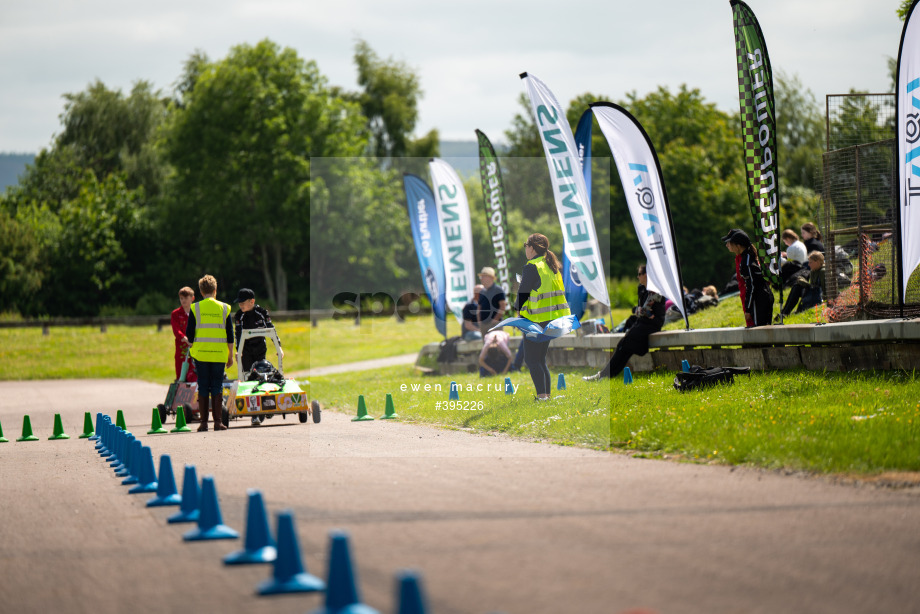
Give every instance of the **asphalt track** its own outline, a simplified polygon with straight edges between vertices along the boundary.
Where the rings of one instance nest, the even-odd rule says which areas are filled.
[[[165,386],[133,381],[0,382],[0,420],[9,443],[0,444],[0,612],[173,612],[220,613],[309,612],[321,606],[322,595],[256,597],[254,588],[271,574],[270,567],[225,568],[220,558],[242,546],[241,540],[186,544],[181,538],[191,525],[168,525],[165,520],[176,508],[145,508],[146,495],[131,495],[80,434],[84,411],[125,412],[128,426],[158,456],[168,452],[179,477],[184,463],[196,465],[199,476],[214,475],[225,523],[243,532],[247,488],[260,488],[270,512],[293,510],[304,562],[310,572],[326,577],[328,531],[339,527],[349,532],[363,600],[383,613],[395,611],[394,575],[406,566],[421,570],[432,613],[605,613],[644,607],[660,613],[841,613],[920,612],[920,493],[751,470],[657,461],[398,423],[352,423],[349,416],[326,411],[319,425],[276,418],[257,428],[238,421],[225,433],[149,435],[150,408],[165,397]],[[40,442],[17,443],[24,413],[29,413]],[[61,412],[70,441],[49,441],[55,412]]]

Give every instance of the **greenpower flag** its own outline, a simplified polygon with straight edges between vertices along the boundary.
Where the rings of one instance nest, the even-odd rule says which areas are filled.
[[[734,28],[745,166],[750,207],[755,228],[755,243],[765,277],[776,287],[781,287],[780,266],[778,179],[776,159],[776,123],[772,71],[762,31],[751,9],[742,0],[731,0]]]
[[[500,166],[493,147],[486,135],[477,129],[478,144],[480,157],[480,171],[483,195],[483,200],[490,237],[494,250],[496,266],[496,282],[502,289],[506,296],[510,295],[510,285],[508,261],[508,242],[506,220],[506,206]]]

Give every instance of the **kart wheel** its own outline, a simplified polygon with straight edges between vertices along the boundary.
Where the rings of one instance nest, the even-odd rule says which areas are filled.
[[[168,413],[167,409],[165,405],[161,403],[157,405],[157,409],[161,420],[161,423],[165,424],[167,419]]]
[[[298,416],[300,423],[306,423],[308,419],[308,412],[304,411],[305,412],[300,412],[299,411]]]
[[[221,421],[224,426],[229,428],[229,412],[225,406],[222,410],[221,419]]]
[[[186,420],[186,423],[193,421],[193,412],[189,407],[185,406],[181,406]]]
[[[314,399],[311,404],[311,410],[313,418],[313,423],[319,423],[321,420],[321,408],[319,402]]]

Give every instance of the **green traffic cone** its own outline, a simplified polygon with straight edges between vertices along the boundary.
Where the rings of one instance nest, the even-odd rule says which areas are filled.
[[[85,412],[84,421],[84,429],[83,433],[78,438],[87,438],[91,437],[95,434],[90,412]]]
[[[28,441],[37,441],[40,439],[33,435],[31,423],[29,415],[24,415],[23,422],[22,432],[22,436],[16,440],[17,442]]]
[[[178,405],[176,411],[176,427],[169,432],[175,433],[180,432],[191,432],[191,429],[187,425],[185,417],[185,413],[183,405]]]
[[[375,419],[372,416],[368,415],[366,407],[365,400],[363,395],[359,395],[357,415],[352,421],[371,421]]]
[[[116,427],[121,427],[126,434],[130,434],[126,426],[124,415],[122,410],[117,410],[116,423]]]
[[[392,396],[389,392],[386,395],[386,400],[385,415],[380,418],[383,419],[394,419],[399,417],[395,412]]]
[[[0,424],[0,443],[4,443],[9,441],[8,439],[3,436],[2,424]]]
[[[64,433],[61,416],[58,412],[55,415],[54,422],[53,435],[47,439],[52,440],[68,439],[71,437]]]
[[[152,434],[169,433],[163,426],[160,418],[159,411],[155,406],[152,411],[152,420],[151,429],[147,431],[147,434]]]

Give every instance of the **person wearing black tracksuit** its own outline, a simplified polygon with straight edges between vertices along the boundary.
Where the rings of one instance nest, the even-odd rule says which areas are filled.
[[[664,323],[666,311],[665,298],[661,295],[647,289],[647,276],[646,265],[640,265],[638,271],[639,286],[638,291],[639,305],[636,311],[636,320],[619,342],[613,355],[603,370],[591,376],[582,377],[587,381],[595,381],[605,378],[612,378],[618,375],[624,368],[633,355],[644,356],[649,350],[649,336],[653,333],[660,331]]]
[[[747,327],[755,327],[771,324],[772,311],[774,302],[773,293],[763,275],[759,260],[749,237],[742,229],[732,229],[722,239],[728,250],[736,255],[736,269],[739,275],[741,295],[743,300],[742,304],[746,319]]]
[[[236,301],[241,307],[233,316],[236,346],[238,349],[243,330],[261,328],[274,328],[269,312],[261,306],[255,303],[254,291],[243,287],[239,292]],[[254,363],[266,359],[267,347],[265,337],[254,337],[246,341],[241,356],[241,372],[250,371]],[[278,347],[279,354],[283,357],[283,351]]]

